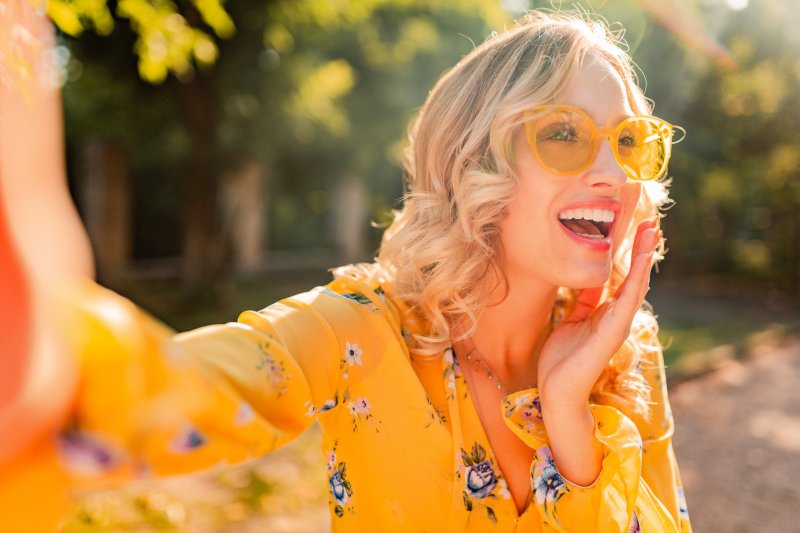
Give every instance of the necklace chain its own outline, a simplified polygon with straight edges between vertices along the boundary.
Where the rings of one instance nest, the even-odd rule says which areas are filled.
[[[476,366],[483,366],[488,379],[496,383],[497,389],[502,391],[504,395],[508,395],[508,389],[492,370],[479,353],[475,347],[464,357],[468,362],[472,362]]]
[[[504,396],[508,396],[509,392],[507,387],[492,369],[475,346],[473,341],[472,343],[472,348],[465,356],[466,362],[472,362],[474,366],[483,366],[486,375],[488,379],[496,384],[498,390],[502,391]],[[551,333],[557,323],[561,319],[557,317],[557,309],[555,308],[551,313],[549,321],[549,330]],[[530,385],[529,388],[535,388],[535,385]]]
[[[496,384],[498,390],[502,391],[503,395],[508,396],[509,392],[508,388],[491,368],[474,345],[473,348],[466,354],[465,358],[467,362],[472,362],[474,366],[483,366],[488,379]],[[529,388],[533,388],[532,384]]]

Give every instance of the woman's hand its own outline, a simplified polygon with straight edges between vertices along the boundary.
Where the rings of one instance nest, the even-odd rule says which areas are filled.
[[[573,483],[588,485],[598,476],[603,456],[602,446],[594,437],[594,423],[589,406],[591,390],[612,356],[617,352],[629,335],[633,317],[641,305],[648,290],[653,250],[660,237],[655,220],[646,220],[639,225],[633,244],[630,272],[614,296],[597,306],[603,287],[585,289],[580,293],[574,309],[553,332],[540,353],[538,364],[538,385],[544,423],[547,430],[553,457],[561,474]]]
[[[585,405],[589,398],[592,388],[610,359],[618,350],[628,336],[634,315],[641,306],[649,286],[651,262],[654,248],[659,239],[659,231],[655,229],[656,221],[652,219],[641,223],[637,229],[632,250],[632,262],[630,272],[614,296],[597,307],[603,287],[584,289],[580,294],[573,310],[555,329],[542,349],[538,364],[538,384],[542,401],[555,406],[574,407]]]

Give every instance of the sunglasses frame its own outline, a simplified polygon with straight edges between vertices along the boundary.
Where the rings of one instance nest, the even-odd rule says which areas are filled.
[[[524,111],[523,116],[527,118],[524,123],[527,142],[534,156],[541,166],[550,172],[560,175],[573,175],[581,173],[588,169],[594,162],[599,151],[601,141],[603,137],[607,139],[618,164],[623,170],[628,178],[634,181],[650,181],[655,180],[663,176],[667,168],[671,155],[671,147],[685,138],[685,131],[682,127],[671,124],[657,117],[646,115],[636,115],[628,117],[615,127],[600,127],[596,125],[587,112],[577,107],[561,104],[542,104]],[[591,127],[591,157],[587,158],[587,162],[574,170],[564,171],[546,164],[541,157],[537,146],[536,137],[538,133],[538,119],[555,112],[566,112],[578,115]],[[653,177],[645,179],[640,178],[630,172],[623,163],[620,157],[618,139],[626,125],[633,120],[644,120],[655,125],[665,140],[665,154],[662,166]],[[683,134],[679,139],[673,141],[673,134],[676,130]]]

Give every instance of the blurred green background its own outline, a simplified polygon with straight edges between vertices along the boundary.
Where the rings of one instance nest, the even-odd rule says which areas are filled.
[[[797,324],[800,295],[800,34],[796,31],[800,2],[793,0],[600,0],[577,2],[473,0],[249,1],[53,0],[49,12],[62,30],[56,55],[62,71],[71,188],[93,242],[101,282],[127,295],[178,330],[231,319],[244,309],[257,308],[330,279],[326,268],[372,258],[391,208],[399,207],[403,181],[400,161],[408,123],[439,76],[485,38],[530,8],[580,9],[606,19],[616,31],[621,28],[656,114],[687,129],[687,138],[675,148],[670,170],[674,203],[664,223],[669,252],[654,279],[650,299],[661,318],[668,360],[677,363],[684,354],[732,342],[739,346],[753,333]]]
[[[797,329],[800,315],[800,36],[800,2],[793,0],[622,0],[567,2],[511,0],[271,0],[181,0],[51,0],[48,11],[61,30],[56,56],[62,71],[70,185],[94,245],[100,280],[180,330],[237,318],[236,314],[328,281],[327,267],[370,259],[377,249],[382,228],[402,194],[401,156],[409,121],[439,76],[493,31],[499,31],[527,9],[541,7],[580,8],[625,28],[625,38],[657,115],[688,130],[686,139],[675,147],[670,169],[674,203],[664,223],[669,251],[649,298],[661,320],[669,372],[674,380],[696,375],[726,358],[742,356],[760,342],[776,340]],[[269,483],[234,482],[260,510]],[[86,510],[72,525],[99,527]],[[152,517],[154,503],[138,502],[139,517]]]

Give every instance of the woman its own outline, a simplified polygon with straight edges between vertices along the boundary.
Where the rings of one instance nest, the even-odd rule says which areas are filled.
[[[410,192],[385,236],[375,264],[339,267],[332,283],[240,317],[239,322],[202,328],[173,337],[127,302],[94,286],[78,286],[67,299],[70,319],[65,328],[81,358],[81,388],[76,400],[74,425],[62,438],[64,455],[94,477],[125,476],[137,470],[176,473],[262,455],[290,440],[317,419],[322,429],[334,531],[691,531],[671,443],[672,427],[655,318],[640,307],[647,292],[650,266],[662,247],[658,208],[668,200],[663,179],[671,148],[672,126],[653,117],[632,73],[630,60],[603,25],[570,16],[533,12],[504,34],[494,35],[455,66],[436,84],[412,129],[406,167]]]

